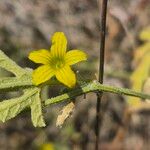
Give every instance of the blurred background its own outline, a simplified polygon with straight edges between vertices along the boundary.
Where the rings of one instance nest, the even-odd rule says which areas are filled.
[[[84,79],[89,79],[93,80],[97,79],[98,71],[100,36],[100,1],[96,0],[49,0],[45,1],[39,0],[0,0],[0,49],[12,59],[17,62],[20,66],[34,69],[38,66],[32,62],[28,58],[29,51],[36,50],[43,48],[49,49],[50,45],[50,39],[54,32],[61,31],[65,33],[68,39],[68,49],[73,49],[77,48],[85,51],[88,55],[88,61],[77,64],[74,68],[78,73],[79,78]],[[70,118],[66,121],[61,129],[56,127],[56,119],[65,103],[48,107],[44,112],[47,126],[44,128],[34,128],[30,119],[30,112],[22,113],[17,117],[5,123],[0,123],[0,150],[56,150],[93,150],[95,139],[94,131],[95,119],[96,95],[91,93],[86,95],[86,99],[82,96],[78,97],[76,101],[76,107]],[[150,0],[114,0],[109,2],[108,8],[107,23],[106,48],[105,59],[105,76],[104,83],[109,85],[121,87],[134,88],[134,83],[140,81],[146,82],[149,74],[146,77],[142,74],[139,78],[135,68],[139,67],[145,52],[150,52],[150,42],[140,37],[142,30],[150,35],[150,30],[147,29],[150,24]],[[132,113],[127,111],[130,107],[126,102],[127,97],[106,93],[104,93],[102,104],[102,121],[100,137],[100,148],[103,150],[146,150],[150,149],[150,118],[149,120],[150,111],[140,110]],[[60,94],[61,88],[57,86],[53,87],[46,87],[42,95],[45,99]],[[18,96],[19,92],[9,92],[7,93],[0,93],[0,100]],[[10,76],[11,74],[0,68],[0,77]],[[147,44],[148,45],[146,50],[142,53],[140,48]],[[136,72],[133,78],[137,81],[133,81],[131,77]],[[140,72],[144,71],[141,68]],[[144,76],[144,79],[139,79]]]

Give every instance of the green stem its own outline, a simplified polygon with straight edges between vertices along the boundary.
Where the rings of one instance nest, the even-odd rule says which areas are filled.
[[[70,92],[54,98],[49,99],[44,103],[47,105],[54,103],[60,102],[65,100],[74,98],[75,97],[89,92],[98,91],[109,92],[113,93],[126,95],[138,97],[144,99],[150,99],[150,95],[145,94],[128,89],[124,88],[114,87],[100,84],[98,81],[92,81],[94,82],[89,82],[85,84],[81,84],[81,85],[78,89],[74,89]],[[5,78],[0,79],[0,91],[16,90],[20,88],[29,87],[33,86],[31,77],[25,75],[20,78],[15,77],[11,77]]]
[[[150,95],[146,94],[145,94],[131,90],[130,89],[122,88],[115,87],[103,85],[96,81],[92,81],[94,82],[91,82],[87,84],[81,86],[80,88],[72,90],[72,91],[56,97],[48,99],[45,102],[45,106],[49,106],[47,105],[58,103],[66,100],[71,99],[75,97],[86,93],[100,91],[113,93],[123,95],[125,95],[137,97],[144,99],[150,99]]]

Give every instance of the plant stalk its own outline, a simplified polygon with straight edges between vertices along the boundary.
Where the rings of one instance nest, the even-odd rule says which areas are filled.
[[[45,102],[45,106],[49,106],[48,105],[62,102],[66,100],[72,99],[80,95],[91,92],[107,92],[117,94],[131,96],[138,97],[142,99],[150,99],[150,95],[139,92],[125,88],[114,87],[101,84],[97,81],[94,81],[90,82],[81,86],[80,88],[74,89],[73,90],[69,92],[53,98],[47,99]]]
[[[106,28],[106,24],[107,8],[107,0],[102,0],[102,2],[100,24],[101,29],[100,30],[100,35],[101,39],[100,42],[100,48],[99,59],[100,57],[99,66],[99,77],[98,81],[102,84],[103,84],[104,66],[104,62],[105,50],[105,40]],[[102,92],[98,92],[97,94],[97,98],[96,113],[96,118],[95,131],[96,139],[95,146],[95,150],[98,150],[99,148],[99,135],[101,123],[101,111],[100,113],[101,109],[100,110],[101,106],[101,101],[103,93]]]

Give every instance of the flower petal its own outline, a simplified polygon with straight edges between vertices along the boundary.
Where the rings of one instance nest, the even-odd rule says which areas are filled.
[[[65,85],[71,88],[73,88],[75,86],[76,82],[76,77],[74,73],[69,66],[66,66],[56,72],[56,76],[57,80],[58,80]]]
[[[38,85],[50,79],[54,74],[54,70],[48,65],[43,65],[34,70],[32,75],[33,81],[34,84],[37,85]]]
[[[61,58],[65,55],[67,47],[67,40],[63,32],[57,32],[52,36],[52,40],[51,53],[53,57]]]
[[[67,52],[65,60],[67,64],[68,65],[72,65],[84,60],[87,60],[87,56],[83,51],[79,50],[72,50],[68,52]]]
[[[48,50],[42,49],[41,50],[37,50],[33,51],[30,53],[28,58],[34,62],[36,63],[47,64],[49,63],[51,57],[50,56],[50,52]]]

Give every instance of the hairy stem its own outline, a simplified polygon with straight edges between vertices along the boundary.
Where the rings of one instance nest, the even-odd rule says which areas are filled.
[[[87,84],[83,85],[79,88],[75,89],[70,92],[66,93],[56,97],[48,99],[45,102],[45,106],[49,106],[47,105],[58,103],[63,101],[68,100],[80,95],[91,92],[96,92],[98,91],[107,92],[123,95],[125,95],[137,97],[144,99],[150,99],[150,95],[146,94],[145,94],[131,90],[125,88],[121,88],[109,86],[104,85],[99,83],[100,82],[94,81],[92,82],[91,82]]]
[[[81,95],[90,92],[96,91],[103,92],[107,92],[126,95],[138,97],[144,99],[150,99],[150,95],[141,93],[142,92],[136,92],[136,91],[124,88],[114,87],[100,84],[99,82],[95,80],[95,81],[88,82],[85,84],[81,84],[79,88],[75,89],[74,89],[70,92],[62,95],[55,98],[52,98],[46,101],[46,105],[47,104],[53,99],[57,99],[59,100],[55,100],[59,102],[60,102],[64,100],[73,98],[79,95]],[[22,76],[21,78],[12,77],[4,78],[0,79],[0,91],[16,90],[20,88],[29,87],[34,86],[32,82],[31,77]],[[59,99],[60,98],[60,101]]]

